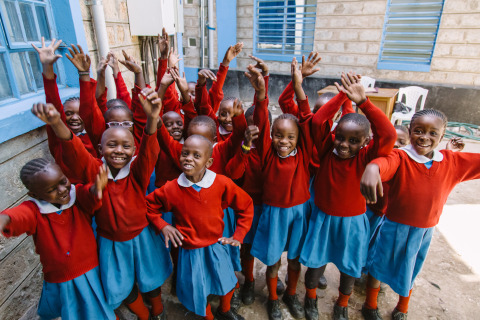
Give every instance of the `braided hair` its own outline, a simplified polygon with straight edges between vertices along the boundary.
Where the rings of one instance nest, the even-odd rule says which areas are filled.
[[[80,98],[75,96],[76,97],[71,97],[65,100],[63,104],[65,105],[66,104],[70,102],[80,101]]]
[[[277,121],[282,120],[290,120],[294,122],[296,125],[298,129],[299,127],[299,121],[297,117],[291,114],[287,113],[282,113],[273,121],[272,128],[272,132],[274,127],[277,122]]]
[[[447,116],[442,112],[438,110],[434,109],[424,109],[415,113],[412,117],[410,124],[410,128],[412,127],[414,122],[419,118],[423,116],[433,116],[438,118],[442,120],[444,130],[445,132],[448,122]]]
[[[32,186],[33,177],[37,174],[41,172],[46,172],[48,167],[54,164],[51,160],[44,158],[37,158],[28,162],[21,168],[20,173],[20,178],[25,187],[30,190]]]

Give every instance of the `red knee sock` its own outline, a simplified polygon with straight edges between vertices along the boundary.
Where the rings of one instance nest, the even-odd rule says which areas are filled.
[[[129,304],[127,304],[127,306],[134,314],[138,316],[139,320],[148,320],[150,315],[148,308],[145,306],[141,293],[139,292],[137,297],[135,301]]]
[[[368,309],[373,309],[371,310],[377,309],[377,300],[378,294],[380,290],[380,286],[377,288],[372,288],[367,285],[366,290],[366,298],[364,306]]]
[[[155,316],[159,315],[163,312],[164,308],[161,295],[161,291],[160,294],[157,296],[149,299],[150,302],[152,307],[151,312],[153,316]]]
[[[296,289],[301,270],[296,270],[292,269],[289,265],[287,269],[288,276],[287,283],[286,294],[291,295],[295,295],[296,293]]]
[[[234,288],[232,291],[223,296],[220,296],[220,305],[219,307],[221,312],[224,313],[228,312],[231,309],[230,302],[234,292]]]
[[[346,295],[342,294],[339,290],[339,296],[336,302],[337,305],[343,307],[348,307],[348,301],[350,297],[351,293],[350,295]]]
[[[240,287],[238,280],[237,282],[234,289],[239,289]]]
[[[269,292],[269,300],[278,300],[277,291],[276,293],[277,287],[278,277],[276,276],[273,278],[269,278],[267,273],[266,278],[267,287]]]
[[[211,305],[209,304],[207,304],[206,311],[206,316],[203,318],[206,320],[214,320],[214,316],[211,310]]]
[[[306,287],[306,296],[311,299],[316,299],[317,295],[316,294],[316,288],[312,288],[312,289]]]
[[[396,308],[399,311],[403,313],[407,313],[408,311],[408,306],[412,291],[411,289],[408,297],[399,296],[399,300],[397,305]]]
[[[254,258],[251,259],[245,258],[242,261],[242,266],[245,277],[245,280],[249,282],[253,282],[254,280]]]

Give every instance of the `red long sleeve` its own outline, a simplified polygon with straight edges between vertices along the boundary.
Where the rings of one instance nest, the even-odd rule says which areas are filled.
[[[98,106],[95,98],[96,82],[93,78],[89,81],[80,81],[80,106],[79,110],[80,116],[84,123],[85,129],[92,143],[92,145],[97,146],[100,144],[102,135],[105,130],[106,126],[105,120],[103,114]]]
[[[298,106],[294,101],[294,96],[295,94],[292,83],[291,80],[280,96],[278,102],[281,109],[283,113],[288,113],[297,116],[298,114]]]
[[[218,112],[221,101],[224,99],[223,87],[229,67],[222,64],[220,64],[219,68],[216,75],[217,80],[212,83],[212,87],[209,91],[209,101],[212,108],[214,115]]]
[[[123,100],[132,111],[132,99],[130,95],[129,91],[125,83],[122,75],[120,71],[119,73],[118,71],[117,78],[114,77],[114,81],[116,86],[117,95],[117,99],[119,99]]]
[[[109,88],[105,87],[105,91],[97,98],[96,96],[96,101],[99,109],[103,115],[107,110],[107,99],[108,89]]]

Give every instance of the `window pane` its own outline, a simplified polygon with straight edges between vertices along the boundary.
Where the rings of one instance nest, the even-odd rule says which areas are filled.
[[[15,3],[10,1],[5,1],[3,4],[4,9],[6,13],[5,17],[5,23],[7,26],[8,31],[11,38],[16,42],[20,42],[24,41],[22,33],[20,21],[16,10]]]
[[[28,52],[31,68],[33,75],[37,88],[38,89],[43,88],[42,68],[39,61],[38,56],[39,55],[35,52],[29,51],[31,52]]]
[[[24,4],[20,3],[19,5],[25,31],[27,38],[28,41],[37,41],[39,40],[37,31],[33,15],[32,6],[27,4]]]
[[[44,40],[49,40],[51,39],[51,35],[47,17],[45,7],[41,6],[36,6],[37,19],[40,30],[41,35],[46,39]]]
[[[10,55],[15,76],[17,85],[21,95],[33,91],[30,81],[30,74],[28,66],[26,61],[24,51],[19,53],[13,53]]]
[[[13,96],[9,80],[7,74],[7,72],[4,60],[4,55],[0,53],[0,83],[3,85],[0,85],[0,100],[4,100],[5,99]]]

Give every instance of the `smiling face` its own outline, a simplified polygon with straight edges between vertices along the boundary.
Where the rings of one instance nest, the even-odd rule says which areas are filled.
[[[132,122],[133,122],[133,117],[131,113],[122,107],[118,108],[116,107],[112,107],[106,111],[104,117],[105,117],[105,121],[106,123],[115,122],[122,123],[127,121]],[[125,128],[128,130],[133,133],[133,126],[129,126],[131,127]]]
[[[213,158],[211,158],[212,150],[212,144],[204,136],[194,135],[186,139],[181,152],[179,160],[180,161],[181,169],[184,173],[187,179],[195,183],[201,181],[207,168],[211,166],[213,162]]]
[[[272,144],[277,152],[281,157],[285,157],[289,155],[296,147],[298,141],[299,131],[297,124],[293,120],[287,119],[279,119],[274,122],[272,130]]]
[[[352,157],[356,155],[362,147],[364,147],[368,142],[368,136],[364,127],[352,121],[343,121],[338,124],[336,128],[335,138],[334,143],[334,148],[341,159],[347,159]]]
[[[416,118],[414,122],[411,123],[410,128],[410,142],[418,154],[425,156],[431,159],[433,156],[433,150],[436,148],[443,137],[445,132],[443,120],[435,116],[431,115],[423,115],[423,116]]]
[[[191,99],[195,99],[195,89],[196,83],[194,82],[189,82],[188,85],[188,94],[190,95]]]
[[[232,121],[233,113],[234,100],[226,100],[222,101],[219,108],[218,121],[219,123],[226,131],[231,132],[233,131],[233,125]]]
[[[68,204],[71,198],[70,196],[71,184],[58,165],[54,164],[46,166],[46,169],[35,174],[31,179],[31,186],[28,193],[31,197],[39,200],[43,200],[56,205],[63,205]]]
[[[178,113],[171,111],[169,111],[163,115],[162,120],[165,126],[165,127],[174,140],[179,141],[182,139],[183,133],[184,125],[183,121],[181,117]]]
[[[79,111],[79,107],[80,103],[79,100],[73,100],[66,102],[64,105],[64,110],[66,118],[66,123],[70,130],[75,134],[83,132],[84,128],[84,124],[82,119],[80,118]]]
[[[99,147],[100,154],[103,156],[111,171],[113,176],[118,175],[119,170],[129,163],[134,154],[136,149],[133,136],[127,129],[119,127],[121,128],[112,128],[108,129],[103,133],[101,143]]]
[[[401,148],[406,146],[409,142],[409,134],[400,129],[396,129],[397,137],[394,147],[395,148]]]

